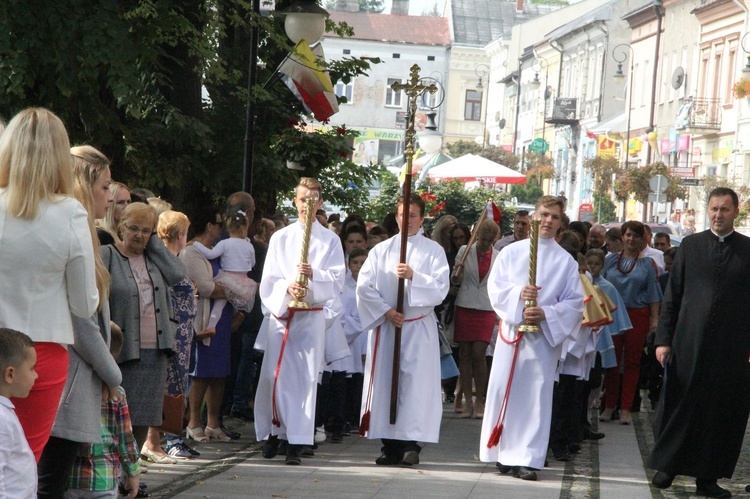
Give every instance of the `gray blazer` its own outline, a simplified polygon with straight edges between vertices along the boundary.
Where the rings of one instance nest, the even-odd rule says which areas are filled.
[[[69,366],[68,375],[52,431],[53,436],[77,442],[92,443],[101,443],[100,423],[102,388],[102,381],[113,389],[121,384],[122,378],[119,367],[109,352],[110,334],[110,323],[109,304],[105,301],[101,311],[88,319],[80,318],[71,314],[74,333],[74,343],[69,349]]]
[[[108,267],[111,277],[111,287],[109,299],[112,320],[122,328],[124,338],[123,347],[117,362],[121,364],[128,361],[140,359],[140,307],[139,290],[126,256],[122,254],[112,244],[100,248],[104,265]],[[185,268],[178,258],[169,251],[155,233],[150,239],[145,250],[145,261],[154,290],[154,299],[157,327],[157,343],[158,349],[169,355],[174,355],[176,327],[177,322],[172,313],[169,287],[179,283],[185,276]]]
[[[480,282],[479,280],[477,254],[476,251],[476,245],[473,245],[466,259],[462,276],[462,283],[455,301],[455,305],[467,308],[486,311],[493,310],[489,297],[487,287],[487,282],[499,251],[493,248],[490,266],[490,270]],[[456,262],[460,261],[466,250],[465,245],[460,248],[456,257]]]

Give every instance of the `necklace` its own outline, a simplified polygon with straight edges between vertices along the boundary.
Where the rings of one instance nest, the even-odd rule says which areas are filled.
[[[633,259],[628,268],[624,270],[621,265],[621,263],[623,255],[623,251],[622,251],[618,254],[617,265],[618,271],[623,274],[626,275],[630,274],[634,268],[636,264],[637,257]]]

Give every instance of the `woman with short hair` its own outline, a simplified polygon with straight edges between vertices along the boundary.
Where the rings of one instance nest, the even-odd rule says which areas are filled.
[[[149,460],[159,463],[172,463],[177,462],[160,448],[150,449],[145,446],[149,426],[156,427],[162,425],[162,410],[163,398],[166,387],[167,359],[175,353],[175,328],[172,318],[169,291],[169,287],[181,283],[185,275],[185,269],[179,259],[167,249],[155,233],[157,220],[154,208],[144,203],[132,203],[123,210],[118,230],[120,242],[102,248],[102,257],[111,274],[110,307],[113,321],[120,326],[123,332],[123,348],[117,360],[122,370],[123,386],[127,392],[134,437],[142,447],[141,454]]]
[[[602,276],[614,286],[620,294],[626,306],[633,328],[613,338],[617,360],[623,362],[622,389],[620,389],[620,366],[608,370],[605,375],[605,409],[600,417],[600,421],[610,421],[620,399],[620,424],[632,424],[630,410],[636,393],[640,370],[640,363],[646,338],[650,330],[655,332],[658,322],[659,310],[662,294],[657,278],[658,273],[655,262],[649,257],[641,255],[643,240],[645,233],[644,225],[637,221],[626,221],[621,228],[624,245],[622,252],[607,255]]]

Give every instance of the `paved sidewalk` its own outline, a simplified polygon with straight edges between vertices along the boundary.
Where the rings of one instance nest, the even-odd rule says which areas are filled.
[[[380,443],[351,435],[341,444],[323,443],[315,452],[315,457],[303,459],[303,466],[285,466],[282,455],[270,461],[261,457],[251,424],[228,419],[227,424],[243,433],[243,439],[229,444],[197,444],[202,458],[173,465],[151,465],[147,474],[142,477],[153,497],[212,498],[401,498],[410,497],[451,498],[668,498],[691,497],[694,492],[693,481],[679,476],[669,491],[660,491],[649,486],[650,472],[644,468],[643,460],[652,442],[649,412],[634,414],[635,425],[625,426],[614,423],[597,423],[607,437],[598,442],[587,442],[573,461],[561,464],[550,457],[549,467],[539,472],[539,482],[525,482],[507,475],[500,475],[494,465],[477,461],[481,421],[462,419],[445,404],[440,443],[425,445],[421,454],[422,463],[414,468],[376,466],[373,461],[380,453]],[[737,475],[732,481],[721,481],[722,486],[729,487],[735,496],[750,496],[743,490],[750,474],[743,452]]]

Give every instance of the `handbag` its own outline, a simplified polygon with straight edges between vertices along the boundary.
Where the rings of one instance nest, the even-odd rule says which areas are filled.
[[[159,431],[179,436],[184,428],[185,400],[184,393],[179,376],[177,376],[180,394],[176,395],[165,393],[163,397],[162,423],[158,428]],[[176,356],[173,356],[170,360],[176,364]],[[176,372],[179,372],[175,365],[174,367]]]

